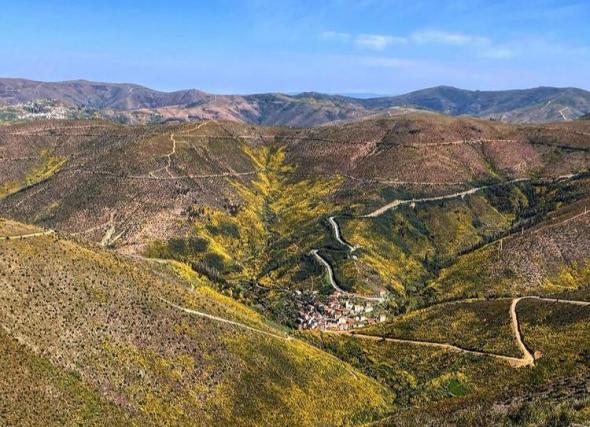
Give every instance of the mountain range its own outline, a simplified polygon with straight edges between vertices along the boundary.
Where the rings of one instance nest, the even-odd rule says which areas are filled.
[[[543,87],[521,90],[491,91],[472,91],[446,86],[425,89],[398,96],[378,97],[356,97],[309,92],[293,95],[275,93],[244,95],[216,95],[193,89],[170,92],[163,92],[132,84],[99,83],[82,80],[59,82],[40,82],[22,79],[5,79],[0,79],[0,103],[7,108],[40,100],[58,101],[72,107],[90,110],[97,117],[133,124],[172,121],[229,120],[253,124],[272,126],[312,127],[340,121],[350,121],[400,108],[428,110],[455,116],[465,115],[516,123],[535,123],[574,120],[590,112],[590,92],[581,89]]]

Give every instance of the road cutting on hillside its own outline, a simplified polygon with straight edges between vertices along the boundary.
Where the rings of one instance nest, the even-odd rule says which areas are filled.
[[[354,247],[347,243],[342,239],[338,223],[336,221],[334,216],[332,216],[328,218],[328,220],[334,231],[334,234],[336,239],[341,245],[346,246],[349,250],[350,252],[354,252],[357,248],[358,247]]]
[[[352,331],[321,331],[330,334],[355,336],[360,338],[402,343],[442,348],[452,351],[492,357],[508,362],[511,366],[516,367],[534,366],[534,356],[525,345],[520,329],[516,309],[519,302],[526,299],[590,306],[588,302],[558,299],[554,298],[545,298],[538,296],[524,296],[512,300],[509,315],[511,319],[511,326],[513,334],[522,357],[518,358],[492,353],[466,349],[449,343],[442,343],[426,341],[379,337],[356,333]],[[425,198],[400,200],[395,200],[360,218],[375,218],[390,210],[403,205],[409,205],[414,206],[419,203],[444,200],[467,196],[488,188],[530,181],[530,178],[520,178],[509,181],[478,187],[446,195]],[[323,265],[331,285],[337,292],[357,298],[374,301],[382,302],[384,298],[368,297],[344,291],[336,281],[334,271],[329,262],[319,254],[319,249],[313,249],[311,253],[319,263]],[[354,252],[357,248],[346,242],[342,237],[339,226],[334,216],[329,216],[328,221],[333,230],[334,236],[337,242],[348,249],[350,253]],[[578,174],[569,174],[554,178],[556,181],[575,178]],[[587,213],[585,212],[568,220],[571,220]]]
[[[329,262],[319,254],[319,249],[313,249],[310,253],[323,266],[326,271],[330,285],[338,292],[342,294],[367,301],[382,302],[385,300],[380,296],[367,296],[349,292],[341,288],[336,281],[333,269]],[[353,253],[357,248],[350,245],[341,238],[340,230],[334,216],[330,216],[328,221],[332,228],[336,239],[339,243],[347,248],[350,253]]]
[[[403,205],[413,205],[426,202],[437,201],[452,199],[461,197],[464,198],[465,196],[473,194],[479,191],[500,186],[508,185],[517,183],[530,181],[530,178],[520,178],[500,183],[471,188],[467,190],[446,195],[415,199],[405,199],[401,200],[397,199],[370,213],[361,217],[364,218],[374,218],[379,216],[390,210],[391,210]]]
[[[260,329],[241,323],[195,310],[183,307],[173,303],[163,298],[159,297],[159,299],[170,306],[186,313],[205,318],[218,322],[249,330],[258,334],[264,335],[283,340],[291,340],[292,338],[287,335],[280,335]]]

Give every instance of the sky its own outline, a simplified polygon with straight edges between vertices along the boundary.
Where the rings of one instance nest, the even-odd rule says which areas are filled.
[[[590,0],[413,0],[192,0],[103,0],[99,1],[33,0],[0,0],[0,76],[50,81],[81,79],[100,81],[137,83],[161,90],[195,88],[214,93],[244,94],[249,93],[314,91],[332,93],[393,95],[432,86],[449,85],[467,89],[494,90],[548,86],[590,88]]]

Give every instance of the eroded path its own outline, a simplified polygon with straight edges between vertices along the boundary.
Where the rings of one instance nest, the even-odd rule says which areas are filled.
[[[243,329],[262,335],[283,341],[296,341],[304,344],[305,345],[310,345],[307,343],[297,339],[287,334],[281,335],[257,328],[235,321],[212,315],[199,311],[183,307],[173,303],[161,297],[158,298],[166,304],[178,310],[188,314],[211,320],[216,322]],[[327,352],[317,349],[324,356],[340,364],[343,364],[345,369],[354,377],[358,379],[359,375],[352,366],[335,356]]]
[[[448,343],[443,343],[421,340],[415,340],[384,337],[364,334],[351,331],[323,331],[323,333],[334,335],[347,335],[357,338],[382,342],[389,342],[414,345],[441,349],[457,353],[470,354],[489,357],[509,363],[511,367],[518,368],[530,365],[524,358],[518,358],[495,353],[472,350],[467,349]]]
[[[287,335],[281,335],[253,327],[245,324],[209,314],[199,311],[179,306],[165,299],[160,297],[159,299],[168,305],[176,309],[184,312],[190,314],[211,320],[217,322],[227,324],[236,327],[244,329],[249,330],[258,334],[269,336],[277,339],[284,340],[291,340],[292,338]]]

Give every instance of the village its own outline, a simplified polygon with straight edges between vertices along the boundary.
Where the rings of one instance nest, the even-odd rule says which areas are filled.
[[[324,303],[313,300],[309,300],[305,302],[300,302],[299,317],[299,323],[298,327],[301,329],[324,330],[348,330],[360,328],[377,323],[386,321],[387,317],[382,308],[378,302],[365,300],[359,298],[352,295],[340,292],[336,292],[327,297],[327,301]]]
[[[39,99],[37,100],[0,107],[0,120],[22,120],[45,119],[53,119],[60,120],[72,118],[85,117],[89,116],[90,112],[85,109],[72,106],[59,102],[46,99]]]

